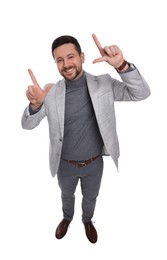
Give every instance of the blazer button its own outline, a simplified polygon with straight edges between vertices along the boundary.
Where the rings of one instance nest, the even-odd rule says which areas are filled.
[[[62,139],[60,137],[59,141],[62,142]]]

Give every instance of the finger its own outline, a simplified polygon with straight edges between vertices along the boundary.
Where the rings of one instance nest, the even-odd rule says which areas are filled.
[[[116,45],[111,45],[113,46],[109,46],[109,48],[111,51],[113,55],[114,56],[118,54],[119,53],[118,48]]]
[[[100,42],[95,34],[92,34],[93,39],[95,43],[101,54],[102,55],[104,55],[104,51]]]
[[[108,46],[110,47],[106,46],[104,49],[107,55],[112,58],[113,57],[117,55],[118,53],[117,49],[113,46]]]
[[[113,57],[114,55],[114,49],[113,51],[110,45],[110,47],[106,46],[104,48],[105,53],[110,57]]]
[[[37,81],[36,78],[31,69],[28,69],[29,74],[34,85],[34,86],[38,86],[36,85],[40,86],[39,85]]]
[[[102,49],[102,46],[97,37],[95,34],[92,34],[93,39],[95,43],[99,50]]]
[[[30,94],[28,90],[26,91],[26,95],[29,101],[35,100],[34,99]]]
[[[28,91],[27,89],[26,93],[27,99],[29,96]]]
[[[107,61],[106,56],[103,56],[103,57],[95,59],[93,62],[93,64],[101,62]]]
[[[28,86],[28,90],[27,91],[29,95],[31,98],[35,98],[35,94],[33,90],[32,86]]]
[[[51,83],[49,83],[46,87],[44,91],[46,95],[48,93],[51,88],[53,84]]]

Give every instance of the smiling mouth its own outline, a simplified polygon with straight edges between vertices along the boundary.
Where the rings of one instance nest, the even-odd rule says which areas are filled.
[[[68,69],[66,69],[63,71],[67,74],[69,74],[73,73],[74,69],[72,68]]]

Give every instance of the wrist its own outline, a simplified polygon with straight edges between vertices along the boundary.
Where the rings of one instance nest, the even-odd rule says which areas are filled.
[[[32,109],[33,110],[35,110],[33,111],[39,110],[42,105],[43,104],[34,104],[30,103],[30,105]]]
[[[114,68],[119,72],[123,72],[127,70],[129,66],[127,61],[125,60],[118,66],[120,67]]]

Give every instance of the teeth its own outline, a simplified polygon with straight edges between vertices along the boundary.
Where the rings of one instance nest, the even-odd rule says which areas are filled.
[[[65,71],[68,73],[69,73],[73,71],[73,69],[70,69]]]

